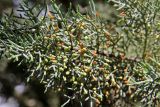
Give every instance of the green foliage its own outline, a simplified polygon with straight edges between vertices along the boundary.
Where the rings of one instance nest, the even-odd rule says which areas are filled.
[[[27,79],[27,81],[34,79],[38,80],[46,86],[46,91],[51,88],[56,92],[60,92],[69,97],[69,100],[74,99],[81,99],[82,102],[87,98],[92,98],[100,104],[104,102],[113,106],[118,99],[123,99],[127,102],[134,103],[138,101],[146,106],[155,106],[159,100],[160,77],[159,70],[160,66],[159,57],[160,42],[159,29],[160,28],[159,21],[159,7],[160,9],[159,1],[149,0],[145,1],[131,0],[122,0],[124,1],[115,2],[114,9],[115,15],[117,18],[114,22],[106,20],[103,12],[96,10],[94,5],[91,1],[91,14],[83,15],[80,13],[68,12],[65,16],[53,0],[51,10],[47,10],[47,6],[42,7],[38,6],[30,7],[27,2],[23,4],[20,11],[24,12],[24,16],[15,16],[13,13],[4,15],[1,20],[0,31],[0,53],[1,57],[6,57],[11,60],[20,62],[19,65],[24,64],[28,66],[26,70],[30,75]],[[66,92],[70,91],[74,92],[73,96],[68,96]],[[41,15],[42,9],[46,9],[44,17]]]
[[[130,0],[132,1],[124,1],[125,5],[126,5],[124,9],[125,13],[126,16],[121,20],[119,22],[123,30],[124,31],[122,35],[123,35],[123,42],[127,45],[123,46],[123,49],[127,52],[134,54],[134,56],[142,57],[143,59],[147,57],[147,56],[159,58],[159,45],[160,43],[158,42],[159,40],[159,33],[158,29],[159,17],[159,13],[158,13],[160,9],[159,5],[160,3],[158,0],[152,0],[142,1],[144,0],[138,1],[134,1]],[[134,53],[133,51],[134,49]],[[121,24],[122,23],[124,24]]]

